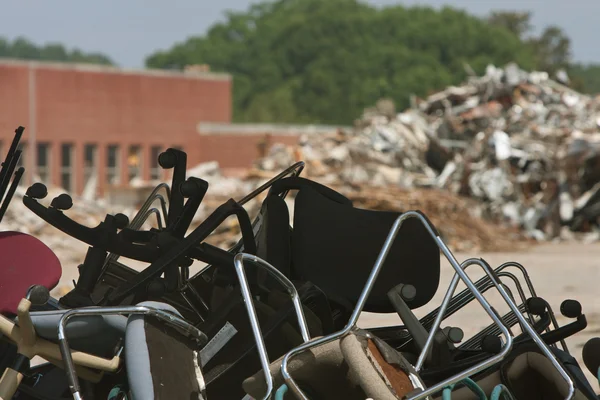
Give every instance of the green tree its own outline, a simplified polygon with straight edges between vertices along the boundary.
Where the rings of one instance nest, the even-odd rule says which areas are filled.
[[[532,12],[495,11],[491,13],[487,20],[492,25],[506,29],[516,35],[528,45],[531,46],[531,51],[535,54],[536,60],[536,69],[543,70],[552,73],[560,69],[569,69],[571,66],[571,44],[570,40],[561,28],[556,26],[549,26],[544,29],[540,36],[536,37],[528,34],[531,32],[532,26],[531,22]]]
[[[549,26],[544,30],[540,36],[531,40],[531,43],[537,57],[538,68],[545,71],[553,72],[559,69],[568,69],[571,64],[571,44],[570,40],[562,30],[562,29],[556,26]]]
[[[154,53],[145,60],[148,68],[181,69],[190,64],[209,64],[213,70],[231,73],[234,78],[234,119],[238,121],[271,122],[301,122],[347,124],[382,97],[392,98],[400,109],[408,106],[411,93],[423,96],[436,89],[458,83],[465,78],[464,64],[469,64],[480,74],[488,63],[503,64],[514,60],[525,68],[535,67],[535,59],[530,47],[524,44],[515,33],[458,10],[446,8],[439,11],[426,7],[407,8],[402,6],[376,8],[355,0],[280,0],[252,5],[246,12],[227,13],[225,21],[212,26],[204,36],[190,38],[168,50]]]
[[[510,31],[522,39],[524,39],[526,34],[530,32],[532,28],[531,20],[532,12],[499,11],[493,11],[487,19],[489,23],[496,26],[502,27]]]
[[[600,94],[600,65],[596,64],[584,65],[578,64],[572,66],[571,70],[569,71],[571,78],[577,85],[576,89],[592,94]]]
[[[65,49],[63,45],[55,43],[49,43],[43,46],[38,46],[23,37],[18,37],[12,43],[6,39],[0,38],[0,57],[30,60],[87,63],[107,65],[114,65],[113,61],[107,56],[97,53],[85,53],[80,50],[76,49],[69,51]]]

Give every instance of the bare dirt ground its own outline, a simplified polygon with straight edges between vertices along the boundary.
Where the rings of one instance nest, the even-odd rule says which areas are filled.
[[[562,316],[559,310],[561,302],[566,299],[574,299],[580,301],[588,320],[588,327],[582,332],[568,339],[567,344],[570,353],[577,358],[597,392],[600,390],[595,378],[588,372],[581,360],[581,350],[586,341],[595,336],[600,336],[600,298],[598,289],[600,282],[600,244],[562,243],[554,244],[550,243],[534,247],[526,251],[499,253],[455,253],[459,262],[471,257],[482,257],[494,268],[507,261],[517,261],[526,267],[538,295],[548,301],[554,310],[560,326],[571,321]],[[472,303],[444,322],[443,326],[457,326],[464,330],[466,339],[489,324],[491,320],[477,303]],[[440,305],[453,274],[453,270],[445,260],[442,265],[441,281],[437,294],[429,304],[414,312],[420,317]],[[376,326],[384,326],[402,323],[396,315],[363,313],[359,325],[365,328]],[[70,267],[64,269],[59,291],[72,287],[72,280],[77,277],[76,268]],[[492,289],[485,293],[486,297],[498,311],[502,315],[508,311],[497,293]],[[481,277],[482,273],[475,265],[466,270],[473,281]],[[515,295],[514,285],[509,282],[509,286]],[[457,292],[463,289],[465,285],[459,284]],[[138,263],[134,268],[144,267]],[[525,289],[528,298],[530,293]]]

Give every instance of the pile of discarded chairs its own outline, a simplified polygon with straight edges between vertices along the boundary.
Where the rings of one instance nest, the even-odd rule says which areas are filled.
[[[50,248],[25,233],[0,231],[0,399],[136,399],[311,399],[412,399],[598,399],[564,340],[588,326],[580,304],[568,298],[559,306],[562,314],[573,321],[559,327],[550,304],[537,295],[525,268],[513,261],[494,268],[482,259],[457,260],[426,216],[419,211],[383,212],[355,208],[347,198],[332,189],[301,177],[303,162],[295,164],[240,200],[227,200],[194,229],[189,229],[210,185],[200,177],[186,177],[186,153],[168,148],[158,159],[161,168],[173,170],[171,183],[158,185],[132,220],[121,214],[109,215],[96,227],[86,227],[68,217],[73,201],[67,193],[47,200],[47,188],[38,182],[28,188],[22,200],[26,207],[49,224],[89,246],[73,289],[61,298],[52,298],[49,293],[61,280],[61,264]],[[19,128],[0,171],[0,221],[24,172],[16,167],[20,153],[16,148],[24,129]],[[446,326],[445,320],[476,301],[494,322],[468,339],[460,327]],[[235,217],[242,235],[238,244],[229,250],[213,246],[205,241],[228,217]],[[362,312],[398,314],[403,325],[361,329],[356,324]],[[597,376],[600,363],[600,339],[591,339],[583,350],[586,366]],[[446,293],[440,305],[420,319],[413,311],[430,303],[439,289]],[[441,256],[447,259],[454,274],[448,288],[440,287]],[[251,219],[243,205],[261,193],[266,194],[258,215]],[[510,312],[501,316],[485,297],[491,291],[500,296]],[[485,276],[475,281],[466,274],[469,266],[478,266]],[[149,264],[141,272],[126,266],[128,259]],[[193,276],[189,267],[197,260],[208,266]],[[455,294],[460,282],[467,288]],[[293,209],[285,200],[293,196]]]

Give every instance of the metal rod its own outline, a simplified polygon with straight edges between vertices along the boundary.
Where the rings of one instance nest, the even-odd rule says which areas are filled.
[[[299,161],[286,169],[279,174],[272,178],[262,185],[238,201],[236,202],[241,206],[245,204],[273,185],[273,183],[279,180],[288,175],[292,175],[297,176],[301,173],[304,168],[305,164],[303,161]]]
[[[490,266],[481,259],[469,259],[462,263],[461,268],[453,278],[445,298],[444,302],[449,301],[451,293],[455,291],[461,271],[464,275],[464,269],[471,265],[479,265],[488,275],[511,310],[538,346],[551,361],[570,387],[570,391],[567,399],[571,399],[574,393],[574,387],[572,381],[558,362],[554,355],[532,327],[527,322],[525,318],[519,311],[518,307],[511,299],[504,287],[494,275],[494,272]],[[463,379],[483,370],[488,367],[481,363],[429,388],[423,392],[409,399],[413,400],[422,398],[426,395],[435,393],[448,385]],[[495,313],[490,314],[508,340],[499,356],[504,353],[503,357],[499,357],[499,362],[510,349],[513,339],[508,332],[508,328],[501,323]],[[439,327],[445,307],[443,303],[431,331],[433,334]],[[426,346],[423,350],[416,365],[417,372],[422,365],[422,360],[428,350],[427,342]],[[473,292],[476,297],[481,296],[479,292]],[[432,342],[433,335],[431,333],[428,342]],[[468,281],[464,282],[469,286]]]
[[[485,328],[472,337],[467,341],[462,344],[459,348],[461,350],[477,350],[481,348],[481,339],[485,336],[489,335],[493,335],[497,336],[502,332],[499,332],[495,324],[490,324]],[[505,325],[510,328],[515,325],[518,321],[516,317],[512,311],[510,311],[501,318]],[[519,308],[524,310],[525,306],[521,305]]]
[[[455,279],[458,284],[458,276],[464,281],[468,288],[474,291],[476,297],[493,320],[501,327],[507,338],[506,343],[501,352],[473,367],[465,373],[460,374],[418,394],[410,399],[422,399],[450,384],[459,381],[475,370],[482,370],[503,359],[511,348],[512,340],[507,328],[503,325],[486,300],[479,292],[465,273],[443,241],[434,230],[422,214],[415,211],[410,211],[400,215],[394,223],[379,254],[348,323],[342,330],[327,336],[312,340],[293,349],[283,357],[281,368],[282,376],[296,397],[303,400],[308,400],[289,373],[288,368],[291,357],[303,351],[338,339],[349,333],[355,327],[360,314],[391,248],[402,225],[407,219],[416,218],[421,222],[456,271]],[[426,347],[420,355],[421,363],[431,345],[435,332],[438,328],[445,310],[452,296],[453,291],[449,290],[436,320],[435,328],[431,332],[427,340]]]
[[[502,271],[496,274],[499,278],[505,276],[512,280],[516,287],[521,299],[521,306],[518,308],[523,308],[523,312],[527,312],[530,321],[533,325],[534,321],[533,316],[528,312],[526,305],[526,296],[522,287],[516,276],[508,272]],[[462,345],[459,347],[462,349],[472,348],[471,343],[479,343],[479,338],[480,338],[487,334],[493,334],[498,335],[501,333],[495,325],[494,323],[478,333]],[[475,285],[482,294],[494,286],[490,279],[487,279],[487,274],[486,276],[485,282],[481,281],[476,282]],[[502,318],[504,325],[511,327],[518,322],[515,317],[511,318],[512,310]],[[447,311],[443,316],[442,321],[448,317]],[[462,293],[452,298],[453,301],[464,292],[460,292]],[[452,305],[452,300],[448,307],[448,310]],[[481,284],[483,282],[485,286]]]
[[[509,267],[517,268],[522,274],[524,278],[528,288],[533,298],[534,297],[538,297],[534,288],[533,284],[527,271],[519,262],[510,261],[502,264],[494,270],[499,272]]]
[[[467,288],[457,295],[453,297],[451,302],[444,316],[444,319],[450,316],[471,302],[474,298],[473,294]],[[508,262],[493,270],[498,274],[506,268],[512,266],[518,268],[523,274],[532,297],[537,297],[535,291],[527,273],[523,266],[515,262]],[[493,286],[488,276],[486,276],[478,280],[474,285],[483,293]],[[421,319],[421,322],[426,329],[430,327],[438,312],[439,308],[434,310]]]
[[[22,166],[16,172],[9,188],[4,199],[0,199],[1,203],[0,208],[0,222],[2,221],[5,214],[20,181],[22,177],[25,170]]]
[[[504,324],[481,293],[476,288],[473,283],[464,271],[468,264],[459,264],[444,243],[439,239],[442,251],[446,256],[454,268],[456,272],[449,287],[438,314],[430,331],[428,338],[415,366],[416,371],[420,371],[433,342],[434,336],[440,327],[441,322],[447,306],[457,285],[460,278],[473,293],[475,297],[495,323],[498,325],[506,339],[506,342],[499,353],[456,375],[436,384],[411,399],[420,399],[437,392],[441,390],[446,386],[450,385],[485,369],[503,360],[512,348],[513,339],[508,328]],[[500,283],[492,278],[492,281],[499,291],[502,289]],[[491,276],[492,271],[484,271]]]
[[[145,306],[129,306],[127,307],[88,307],[69,310],[63,314],[59,321],[58,328],[58,337],[59,345],[67,376],[69,383],[70,389],[74,399],[83,399],[80,392],[79,383],[70,349],[66,335],[66,326],[69,320],[74,317],[88,315],[149,315],[157,318],[175,327],[187,336],[191,336],[198,342],[199,346],[205,345],[208,340],[206,335],[201,331],[178,316],[167,311]]]
[[[259,266],[265,268],[267,272],[277,280],[285,287],[292,298],[302,336],[305,343],[310,340],[310,336],[303,311],[302,305],[297,291],[293,284],[278,270],[267,262],[253,255],[245,253],[237,253],[234,258],[234,265],[240,283],[240,287],[250,321],[257,348],[267,387],[267,391],[262,400],[266,400],[270,398],[273,390],[273,378],[270,371],[270,363],[263,337],[245,272],[244,261],[250,261],[255,263]]]
[[[15,134],[12,141],[4,160],[0,165],[0,187],[5,187],[4,184],[5,180],[9,180],[13,172],[9,172],[9,166],[12,162],[16,155],[18,149],[18,145],[24,132],[25,128],[20,126],[15,130]],[[2,199],[4,195],[4,189],[0,189],[0,199]],[[20,151],[17,159],[17,161],[20,156]]]
[[[524,327],[526,331],[539,348],[551,362],[569,387],[569,391],[565,400],[569,400],[573,398],[575,393],[574,383],[554,354],[549,347],[530,324],[528,324],[523,315],[519,312],[518,308],[514,302],[510,301],[510,299],[504,288],[500,286],[498,289],[503,298]],[[464,262],[465,263],[479,265],[485,270],[491,271],[491,267],[484,260],[478,259],[471,259]]]
[[[144,215],[144,220],[147,221],[150,216],[154,214],[156,216],[157,224],[158,229],[161,230],[163,229],[163,224],[161,220],[161,216],[159,211],[157,208],[153,207],[146,211]]]
[[[153,192],[147,199],[143,205],[142,205],[129,225],[129,229],[138,229],[142,226],[146,219],[144,215],[150,207],[154,201],[158,200],[160,204],[163,215],[164,222],[166,225],[166,219],[168,215],[167,207],[166,202],[164,198],[161,194]],[[163,185],[167,188],[169,187],[164,183],[156,187],[155,190],[156,191],[161,188],[161,185]]]
[[[33,62],[29,62],[28,75],[28,96],[29,132],[29,149],[30,147],[29,155],[25,160],[28,165],[29,171],[27,171],[26,182],[30,182],[37,173],[37,95],[37,90],[36,67],[37,63]]]
[[[461,291],[458,295],[453,296],[442,318],[443,321],[470,303],[475,298],[470,290],[468,288]],[[494,286],[492,282],[487,275],[475,282],[475,285],[482,294],[486,292]],[[439,306],[420,320],[425,329],[429,330],[435,319],[439,310]],[[524,292],[520,283],[517,279],[515,283],[520,294]],[[403,348],[413,341],[412,337],[410,337],[400,346]],[[499,275],[505,274],[502,271]],[[459,348],[464,348],[462,344]],[[515,278],[514,275],[510,274]],[[472,337],[469,341],[473,339]]]
[[[190,283],[191,279],[188,279],[185,283],[183,288],[180,291],[182,296],[185,298],[188,303],[193,302],[190,300],[185,292],[186,290],[190,290],[197,300],[200,301],[206,312],[210,311],[210,308],[206,302],[194,287]],[[195,306],[191,306],[197,311],[198,316],[204,323],[205,319],[198,311]]]
[[[163,214],[164,225],[166,224],[167,216],[167,209],[165,200],[163,196],[159,194],[159,190],[164,189],[169,199],[170,197],[170,189],[167,183],[161,183],[155,187],[144,203],[140,208],[130,223],[128,228],[134,230],[139,230],[149,217],[150,213],[148,211],[150,207],[155,200],[159,200]],[[116,253],[109,253],[104,263],[100,276],[104,274],[110,263],[119,259],[120,255]],[[159,228],[162,226],[159,222]]]
[[[16,150],[13,154],[11,158],[4,164],[1,172],[3,173],[2,181],[0,181],[0,200],[3,199],[10,182],[11,177],[12,177],[14,172],[22,153],[21,150]]]
[[[527,298],[521,284],[516,276],[509,272],[501,271],[497,272],[497,276],[502,277],[507,277],[512,280],[519,294],[522,304],[526,305]],[[530,323],[532,324],[535,322],[533,316],[529,311],[528,307],[525,307],[525,311],[529,318]]]
[[[517,262],[509,261],[499,266],[495,271],[501,271],[509,267],[517,268],[522,274],[525,280],[527,285],[530,292],[533,297],[538,297],[534,288],[533,284],[527,271],[524,266]],[[547,302],[547,309],[553,328],[558,330],[559,326],[555,314],[550,306]],[[565,340],[561,338],[560,343],[564,351],[568,353],[568,348]],[[546,330],[546,332],[550,332],[551,330],[549,326]]]
[[[498,269],[495,270],[497,277],[507,277],[512,280],[516,287],[521,299],[521,305],[519,309],[523,308],[523,312],[527,313],[530,323],[534,325],[535,321],[532,315],[529,311],[526,305],[526,301],[527,299],[524,291],[517,277],[513,274],[509,272],[503,271],[498,272]],[[499,335],[501,332],[494,325],[490,325],[475,335],[458,348],[463,349],[472,349],[479,346],[481,338],[486,335]],[[513,326],[514,324],[519,322],[510,310],[502,319],[509,328]],[[488,285],[480,292],[483,294],[494,285]],[[521,326],[522,332],[525,329]]]

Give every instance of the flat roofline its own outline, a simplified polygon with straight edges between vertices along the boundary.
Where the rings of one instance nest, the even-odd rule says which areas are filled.
[[[218,135],[246,135],[269,134],[284,136],[297,136],[305,134],[323,134],[332,133],[338,130],[348,130],[352,127],[343,126],[321,125],[312,125],[308,124],[304,125],[279,124],[241,123],[210,123],[202,122],[197,125],[197,131],[201,136]]]
[[[55,62],[31,60],[26,60],[0,57],[0,66],[5,65],[23,66],[39,68],[66,70],[95,73],[108,73],[124,75],[134,75],[190,79],[211,80],[224,80],[229,81],[232,79],[230,74],[211,72],[189,72],[154,69],[130,69],[96,64],[78,63]]]

